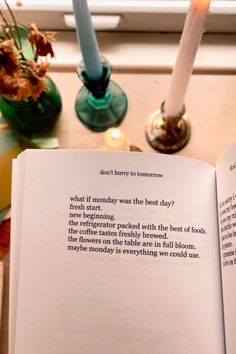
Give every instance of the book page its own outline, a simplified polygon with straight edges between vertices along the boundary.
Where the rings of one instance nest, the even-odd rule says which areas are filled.
[[[21,167],[21,157],[25,165],[24,171],[21,225],[18,229],[14,228],[13,243],[20,239],[18,263],[19,273],[17,292],[17,306],[14,348],[11,354],[23,354],[27,353],[48,354],[68,353],[73,354],[118,354],[122,353],[137,354],[190,354],[224,354],[224,341],[216,208],[215,169],[204,163],[184,158],[147,153],[58,150],[54,151],[38,150],[28,150],[17,160]]]
[[[2,307],[3,291],[3,286],[4,270],[4,265],[2,261],[0,261],[0,328],[1,326],[2,311]]]
[[[20,234],[22,218],[23,207],[24,181],[24,159],[25,155],[23,154],[20,159],[20,164],[18,159],[13,160],[13,171],[14,177],[12,181],[12,194],[14,197],[15,202],[12,203],[11,212],[13,216],[11,219],[11,231],[10,254],[10,271],[9,294],[9,332],[8,341],[9,353],[14,353],[15,331],[16,320],[17,312],[17,303],[18,287],[20,256],[21,239]]]
[[[221,247],[222,280],[223,284],[224,313],[225,321],[225,329],[227,354],[236,354],[236,339],[235,335],[236,331],[236,304],[235,300],[236,292],[236,284],[235,280],[236,276],[236,144],[227,149],[220,158],[217,164],[217,185],[219,217],[219,223]]]

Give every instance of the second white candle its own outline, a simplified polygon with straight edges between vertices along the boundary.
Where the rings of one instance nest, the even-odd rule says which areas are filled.
[[[172,74],[169,91],[165,103],[165,115],[167,118],[176,117],[180,114],[183,108],[185,96],[189,81],[193,68],[194,61],[202,36],[207,15],[211,0],[192,0],[190,9],[187,15],[185,22],[184,27],[179,46],[179,49],[176,61]]]

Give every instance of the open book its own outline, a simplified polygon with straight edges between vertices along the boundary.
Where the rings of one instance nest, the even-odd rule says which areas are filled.
[[[149,153],[60,150],[27,150],[14,161],[13,172],[10,298],[10,354],[199,354],[236,354],[236,241],[236,145],[226,151],[219,160],[216,169],[204,162],[181,157]]]
[[[2,309],[2,305],[3,291],[3,282],[4,270],[4,266],[2,261],[0,261],[0,328],[1,326]]]

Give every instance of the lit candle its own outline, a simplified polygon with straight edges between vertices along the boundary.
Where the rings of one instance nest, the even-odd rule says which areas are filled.
[[[119,129],[117,128],[109,128],[105,133],[105,146],[102,147],[102,150],[110,150],[117,151],[128,150],[128,146],[129,147],[126,135]]]
[[[86,73],[89,79],[94,80],[98,80],[102,78],[103,72],[103,67],[100,58],[98,45],[90,14],[87,2],[87,0],[72,0],[73,2],[74,13],[76,24],[77,34],[80,45]]]
[[[192,73],[194,60],[196,55],[197,50],[201,40],[204,29],[204,26],[208,12],[211,0],[192,0],[190,9],[186,18],[183,31],[179,45],[179,49],[175,65],[172,74],[169,91],[165,103],[165,115],[167,118],[176,117],[179,115],[183,108],[185,95],[190,77]]]

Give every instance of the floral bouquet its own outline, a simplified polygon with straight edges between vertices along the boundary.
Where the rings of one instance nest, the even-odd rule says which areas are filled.
[[[54,40],[55,32],[40,32],[37,28],[35,24],[31,23],[27,27],[17,24],[15,17],[8,3],[4,0],[7,11],[0,10],[0,96],[18,101],[26,100],[30,97],[35,100],[44,92],[48,90],[45,78],[49,65],[48,57],[54,57],[54,54],[51,43]]]

